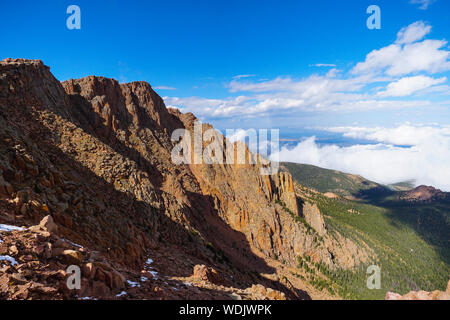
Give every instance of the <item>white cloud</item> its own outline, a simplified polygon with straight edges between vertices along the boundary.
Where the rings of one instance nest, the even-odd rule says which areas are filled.
[[[253,74],[243,74],[241,75],[237,75],[232,78],[234,79],[238,79],[236,80],[243,78],[247,78],[256,76]]]
[[[413,23],[407,27],[402,28],[398,33],[396,42],[397,44],[401,44],[412,43],[422,39],[431,31],[431,26],[427,25],[422,21],[418,21]]]
[[[326,75],[327,77],[332,78],[336,77],[336,76],[342,71],[337,69],[337,68],[333,68],[329,70]]]
[[[153,87],[153,89],[158,90],[176,90],[176,88],[175,87],[165,86],[157,86]]]
[[[436,1],[437,0],[410,0],[410,3],[413,4],[420,4],[419,9],[423,10],[427,10],[430,5]]]
[[[346,137],[365,139],[373,141],[398,145],[407,145],[412,146],[420,144],[424,144],[435,137],[440,137],[442,136],[450,138],[450,127],[416,126],[405,124],[397,127],[391,128],[375,127],[371,128],[363,127],[335,127],[326,129],[329,131],[342,133]]]
[[[278,155],[281,161],[286,161],[316,165],[322,167],[361,175],[369,179],[386,184],[409,180],[415,180],[417,184],[431,185],[450,192],[450,127],[424,127],[405,125],[395,128],[372,128],[350,127],[333,128],[329,130],[343,133],[347,136],[369,139],[380,143],[365,145],[355,145],[348,147],[342,147],[335,145],[318,145],[312,137],[300,143],[295,147],[290,149],[283,147]],[[408,147],[401,147],[395,145],[411,145]]]
[[[357,64],[352,71],[355,74],[360,74],[378,71],[387,67],[391,65],[399,56],[401,52],[401,47],[397,45],[389,45],[389,46],[382,48],[378,50],[374,50],[367,55],[365,61]]]
[[[434,73],[446,71],[450,69],[450,63],[449,61],[450,51],[444,49],[448,42],[442,40],[425,40],[421,42],[412,43],[403,45],[393,44],[378,50],[374,50],[366,56],[366,60],[357,64],[352,71],[353,74],[379,73],[384,72],[390,76],[400,76],[409,74],[415,72],[421,72]]]
[[[280,92],[291,92],[302,93],[306,96],[317,94],[320,92],[341,91],[354,91],[363,87],[366,82],[371,80],[367,77],[362,77],[346,79],[334,79],[328,75],[324,76],[313,75],[307,78],[298,80],[288,77],[278,77],[272,80],[256,82],[231,81],[229,85],[231,92],[241,92],[245,91],[252,92],[269,92],[273,91]]]
[[[240,114],[242,109],[249,97],[241,96],[223,99],[211,99],[200,97],[188,97],[184,98],[172,97],[164,97],[165,104],[169,107],[177,108],[184,112],[193,112],[197,116],[201,118],[206,116],[213,117],[227,117]]]
[[[437,94],[446,96],[450,96],[450,86],[448,85],[437,85],[429,88],[425,89],[421,91],[421,94]]]
[[[421,72],[434,73],[446,71],[450,69],[450,62],[448,61],[450,56],[450,51],[446,50],[447,41],[441,40],[425,40],[418,42],[417,41],[422,40],[431,30],[431,26],[427,25],[423,21],[418,21],[400,30],[397,35],[397,39],[395,43],[377,50],[374,50],[367,55],[365,61],[359,63],[353,68],[352,73],[356,74],[379,73],[384,72],[390,76],[401,76],[416,72]]]
[[[435,79],[431,77],[420,75],[421,76],[405,77],[400,79],[394,82],[392,82],[388,85],[386,90],[378,93],[379,96],[384,97],[393,97],[408,96],[416,92],[430,87],[434,85],[440,84],[446,81],[448,79],[445,77]]]
[[[336,67],[336,64],[322,63],[316,63],[318,64],[313,64],[309,66],[318,67]]]
[[[423,71],[432,74],[446,71],[450,69],[450,63],[449,61],[450,51],[443,49],[447,44],[447,42],[442,40],[425,40],[421,42],[405,45],[396,60],[392,62],[387,71],[387,75],[405,75],[410,73]]]
[[[237,129],[231,136],[227,136],[227,139],[231,142],[233,143],[237,141],[241,141],[245,142],[245,137],[248,136],[248,131],[243,129]]]

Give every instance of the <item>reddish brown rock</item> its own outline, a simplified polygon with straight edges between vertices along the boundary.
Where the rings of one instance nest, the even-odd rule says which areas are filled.
[[[245,290],[246,293],[254,295],[257,299],[262,300],[286,300],[285,294],[276,290],[270,289],[272,288],[267,288],[261,285],[253,285],[253,286]]]
[[[204,265],[197,265],[194,267],[194,271],[192,277],[195,279],[199,280],[206,281],[216,284],[220,284],[223,282],[216,270],[212,268],[209,268]]]
[[[28,281],[23,274],[19,273],[15,273],[10,276],[10,280],[12,283],[19,284],[26,284]]]
[[[322,236],[326,234],[326,228],[325,224],[324,219],[316,203],[312,204],[308,202],[305,202],[302,206],[302,214],[305,218],[306,222]]]
[[[402,200],[413,202],[428,202],[437,200],[441,200],[450,199],[450,193],[446,192],[442,192],[442,191],[431,186],[421,185],[411,190],[402,192],[400,196]]]
[[[431,292],[423,291],[424,290],[416,291],[411,291],[403,296],[399,294],[391,292],[387,292],[385,300],[450,300],[450,280],[447,285],[446,292],[437,290]]]
[[[100,281],[94,281],[92,285],[91,292],[85,295],[91,296],[102,297],[107,296],[110,294],[110,290],[106,284],[104,282]]]
[[[37,283],[33,283],[30,288],[30,291],[38,293],[45,295],[53,295],[57,293],[58,289],[56,288],[44,286],[43,284]]]
[[[72,250],[64,250],[61,255],[61,256],[67,264],[75,265],[79,265],[81,264],[83,259],[83,255],[78,251]]]
[[[87,263],[83,265],[81,270],[84,277],[85,277],[88,279],[93,279],[95,275],[96,271],[96,269],[93,263]]]
[[[13,294],[12,298],[15,299],[24,300],[28,298],[29,292],[28,290],[30,286],[29,284],[24,284],[26,285],[18,285],[17,287],[17,291]]]
[[[54,222],[52,217],[48,215],[42,219],[39,225],[40,226],[42,230],[47,231],[51,233],[57,232],[58,228],[56,224]]]

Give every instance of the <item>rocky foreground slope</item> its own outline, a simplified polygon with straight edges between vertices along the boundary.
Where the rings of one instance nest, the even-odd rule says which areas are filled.
[[[328,294],[319,292],[292,275],[298,256],[309,256],[313,261],[326,263],[329,267],[351,268],[371,259],[370,249],[354,245],[351,240],[329,235],[318,210],[309,204],[298,202],[290,174],[283,172],[269,176],[260,175],[260,165],[242,164],[228,165],[186,164],[174,165],[170,157],[174,144],[170,136],[175,129],[184,128],[193,131],[195,116],[166,108],[162,100],[146,82],[119,84],[116,80],[93,76],[61,83],[51,74],[50,69],[39,60],[7,59],[0,62],[0,223],[6,226],[20,226],[24,229],[0,231],[0,256],[5,257],[0,263],[0,298],[154,298],[173,299],[202,298],[230,298],[241,299],[284,298],[292,299],[331,298]],[[83,289],[70,291],[63,287],[67,278],[66,267],[72,264],[81,266]],[[304,215],[313,227],[313,232],[294,218]],[[54,228],[32,227],[50,221]],[[203,123],[203,131],[212,127]]]

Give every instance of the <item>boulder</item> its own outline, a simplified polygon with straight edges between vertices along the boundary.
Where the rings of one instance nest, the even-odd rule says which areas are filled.
[[[285,294],[279,291],[271,289],[272,288],[267,288],[260,284],[256,284],[258,285],[254,285],[251,287],[246,289],[245,292],[250,295],[251,295],[253,299],[262,300],[286,300]]]
[[[67,264],[75,265],[79,265],[81,264],[83,259],[83,255],[79,252],[74,250],[64,250],[61,255]]]
[[[42,230],[47,231],[51,233],[57,232],[58,228],[50,214],[42,219],[39,225]]]
[[[267,290],[266,297],[270,300],[286,300],[285,294],[279,291],[268,288]]]
[[[215,284],[221,284],[222,280],[216,270],[212,268],[208,267],[204,265],[197,265],[194,267],[194,271],[192,277],[195,279],[209,282]]]
[[[18,254],[19,252],[16,246],[14,245],[13,245],[9,247],[8,250],[10,255],[14,256]]]
[[[94,278],[96,272],[96,268],[93,263],[87,263],[83,265],[81,269],[83,276],[90,280]]]
[[[41,231],[43,232],[36,233],[35,235],[35,239],[39,242],[47,242],[49,239],[51,235],[49,232]]]
[[[39,225],[33,226],[29,228],[28,229],[33,232],[37,233],[48,232],[53,233],[57,232],[58,228],[53,219],[50,215],[49,215],[45,217],[40,221]]]

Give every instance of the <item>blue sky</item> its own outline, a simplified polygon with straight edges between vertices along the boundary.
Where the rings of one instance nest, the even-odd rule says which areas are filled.
[[[279,76],[306,77],[313,73],[326,73],[328,68],[315,68],[310,65],[319,63],[336,64],[339,68],[347,69],[364,58],[370,51],[392,43],[401,28],[419,20],[426,21],[432,25],[432,38],[445,39],[449,37],[450,23],[448,17],[444,12],[450,12],[450,2],[442,0],[432,3],[427,10],[420,10],[418,4],[410,4],[410,0],[382,1],[349,0],[343,1],[324,0],[312,1],[209,1],[47,1],[5,1],[0,12],[0,57],[22,57],[42,59],[52,70],[56,77],[61,80],[94,74],[111,77],[124,81],[144,80],[156,87],[171,87],[177,90],[157,90],[162,95],[182,97],[195,96],[220,99],[240,94],[228,92],[226,85],[237,75],[247,74],[256,75],[257,79],[272,79]],[[77,4],[82,9],[82,30],[68,30],[65,25],[66,9],[69,4]],[[380,6],[382,15],[382,30],[369,30],[366,26],[366,8],[374,3]]]
[[[450,50],[448,42],[450,38],[450,0],[364,0],[266,1],[262,0],[168,1],[61,1],[19,1],[2,3],[0,14],[0,59],[11,57],[43,60],[59,80],[95,75],[110,77],[123,82],[142,80],[149,82],[165,100],[167,105],[194,112],[202,121],[210,122],[217,128],[279,128],[281,136],[301,136],[305,129],[322,129],[337,135],[380,143],[387,148],[400,142],[411,145],[410,153],[395,149],[380,154],[378,149],[367,153],[353,155],[349,149],[338,149],[344,153],[337,159],[315,144],[317,158],[306,159],[299,156],[305,149],[296,149],[284,157],[288,160],[310,163],[368,175],[373,173],[373,167],[359,168],[353,161],[357,157],[384,158],[383,165],[393,167],[395,179],[414,178],[450,189],[442,180],[450,181],[450,177],[428,175],[419,177],[426,160],[435,159],[434,167],[450,173],[447,163],[450,156]],[[81,7],[81,30],[69,30],[66,26],[66,9],[71,3]],[[366,25],[368,5],[377,4],[381,10],[381,30],[369,30]],[[436,141],[443,142],[433,150],[442,150],[433,158],[425,147]],[[416,168],[399,175],[404,166]],[[395,163],[386,162],[389,157],[395,159]],[[373,178],[387,180],[387,175]],[[407,137],[419,137],[416,142]],[[420,158],[414,153],[418,147]],[[345,163],[338,167],[334,162]]]
[[[227,85],[236,75],[255,75],[254,79],[273,79],[280,76],[289,76],[295,78],[307,77],[314,73],[323,74],[330,68],[311,67],[315,64],[334,64],[340,69],[346,70],[365,58],[369,52],[394,42],[398,31],[403,27],[421,19],[432,25],[432,38],[445,39],[449,37],[450,23],[448,17],[444,12],[450,12],[450,2],[441,0],[433,2],[425,11],[420,9],[421,4],[411,4],[410,0],[382,1],[349,0],[345,1],[252,1],[115,1],[29,1],[5,2],[0,13],[1,38],[0,57],[22,57],[42,59],[52,70],[56,77],[61,80],[95,74],[114,78],[124,81],[146,80],[155,87],[177,88],[174,90],[156,90],[163,96],[187,97],[192,96],[220,99],[241,95],[241,92],[229,92]],[[66,9],[69,4],[76,4],[82,9],[82,30],[68,30],[65,25]],[[366,7],[375,3],[380,6],[382,15],[382,30],[369,30],[366,26]],[[319,115],[325,117],[315,121],[327,121],[327,115]],[[341,121],[348,122],[347,116],[343,115]]]

